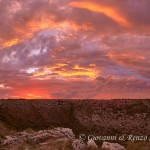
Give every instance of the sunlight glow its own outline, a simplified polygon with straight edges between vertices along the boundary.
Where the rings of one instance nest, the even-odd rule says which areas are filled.
[[[113,20],[121,25],[126,27],[130,27],[130,24],[118,11],[111,7],[102,5],[100,4],[98,4],[94,2],[71,2],[69,5],[76,8],[82,8],[87,9],[93,12],[103,13],[104,14]]]

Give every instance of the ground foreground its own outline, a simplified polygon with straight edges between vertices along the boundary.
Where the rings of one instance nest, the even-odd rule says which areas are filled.
[[[148,139],[144,141],[143,139],[125,139],[125,141],[115,140],[110,140],[108,141],[104,139],[99,140],[95,139],[89,139],[88,136],[96,137],[110,135],[116,136],[118,137],[122,135],[146,136],[149,138],[150,133],[150,129],[149,125],[150,121],[150,100],[113,100],[109,101],[103,100],[99,101],[93,100],[54,100],[46,101],[32,100],[28,101],[22,100],[0,100],[0,150],[26,150],[30,149],[45,150],[68,150],[75,149],[73,150],[95,149],[122,150],[125,148],[128,150],[149,150],[150,146]],[[81,134],[83,139],[79,140]],[[110,144],[112,143],[119,143],[117,144]]]

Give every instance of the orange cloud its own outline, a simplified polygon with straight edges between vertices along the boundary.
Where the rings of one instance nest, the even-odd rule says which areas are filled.
[[[54,21],[52,20],[55,18],[50,19],[49,17],[48,19],[38,20],[34,20],[34,19],[29,21],[25,23],[25,26],[23,28],[21,27],[16,26],[14,29],[17,35],[21,35],[23,37],[14,38],[7,41],[3,41],[3,48],[8,47],[10,47],[19,43],[26,39],[32,38],[33,35],[37,32],[47,29],[55,29],[59,31],[67,34],[68,36],[72,34],[70,32],[69,34],[69,29],[70,29],[76,32],[79,30],[87,30],[92,29],[92,27],[91,25],[87,23],[80,25],[80,26],[73,22],[67,21],[65,21],[57,23]]]
[[[31,99],[34,98],[39,99],[37,98],[42,98],[42,96],[30,94],[27,94],[27,98]]]
[[[137,68],[141,66],[146,65],[145,60],[146,62],[146,57],[138,54],[132,53],[109,53],[107,56],[112,60],[120,64],[125,66],[129,66],[132,67]]]
[[[97,75],[95,71],[88,68],[81,68],[83,69],[78,69],[74,71],[68,71],[60,72],[60,75],[64,77],[69,77],[76,78],[78,76],[82,76],[86,77],[90,79],[95,79]]]
[[[19,39],[13,39],[11,40],[10,40],[4,43],[3,46],[6,47],[10,47],[18,43],[19,41]]]
[[[146,59],[145,56],[143,56],[133,53],[120,53],[122,54],[118,53],[110,53],[107,55],[110,59],[115,60],[134,60],[132,59],[136,60],[140,60],[141,61]]]
[[[64,78],[68,78],[68,77],[72,79],[76,79],[77,76],[79,80],[82,76],[89,78],[87,79],[94,79],[96,78],[98,74],[95,68],[88,68],[82,67],[78,65],[76,65],[71,69],[73,70],[62,70],[58,71],[54,70],[58,75]]]
[[[15,32],[19,35],[23,35],[23,37],[21,38],[17,38],[11,39],[7,41],[6,40],[3,44],[3,47],[10,47],[19,43],[26,39],[31,38],[32,38],[33,34],[37,32],[45,29],[58,28],[58,24],[57,26],[53,21],[49,20],[40,20],[42,21],[35,20],[31,20],[27,22],[25,26],[27,27],[16,27],[14,28]],[[26,31],[27,29],[27,33]]]
[[[99,3],[91,2],[71,2],[69,5],[73,7],[80,8],[88,9],[89,10],[93,12],[97,12],[105,14],[107,16],[113,20],[121,25],[126,27],[130,27],[131,25],[126,18],[123,18],[125,17],[121,15],[120,12],[119,13],[116,9],[109,6],[105,6]]]
[[[42,70],[44,71],[38,71],[34,73],[33,72],[33,77],[39,78],[43,78],[45,79],[50,78],[49,75],[51,74],[52,76],[50,77],[54,77],[60,79],[58,78],[68,79],[66,80],[71,79],[83,79],[82,77],[90,79],[95,79],[98,75],[98,71],[94,68],[93,67],[97,67],[93,65],[92,66],[92,68],[86,68],[82,67],[78,65],[75,65],[71,70],[64,67],[66,67],[69,65],[65,64],[55,64],[57,65],[48,68],[46,67]],[[54,75],[52,75],[53,74],[54,72]]]
[[[47,74],[45,71],[40,71],[42,72],[37,72],[32,76],[36,77],[48,75]]]

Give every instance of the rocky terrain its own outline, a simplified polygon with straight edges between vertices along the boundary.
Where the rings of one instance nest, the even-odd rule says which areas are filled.
[[[5,138],[1,140],[0,146],[0,150],[99,150],[97,149],[112,150],[114,149],[119,150],[125,150],[125,148],[117,143],[112,143],[104,142],[101,147],[96,144],[93,140],[89,140],[86,142],[83,141],[78,139],[75,139],[75,136],[72,130],[67,128],[53,128],[55,129],[47,130],[41,130],[37,132],[34,131],[30,129],[29,131],[29,129],[25,131],[17,133],[14,133],[8,136],[5,136]]]
[[[79,140],[80,134],[85,136],[92,135],[98,136],[103,135],[122,135],[124,134],[148,136],[150,135],[150,129],[149,125],[150,121],[150,101],[148,100],[104,100],[48,100],[0,100],[0,146],[1,150],[14,150],[22,150],[20,149],[26,150],[30,149],[57,150],[67,150],[75,149],[73,150],[91,149],[110,149],[115,150],[124,149],[124,147],[128,150],[138,150],[139,148],[143,150],[149,150],[150,145],[149,142],[137,141],[133,142],[129,141],[108,141],[109,143],[105,141],[101,140],[97,141],[90,140],[86,138],[82,141]],[[92,148],[88,145],[94,146]]]

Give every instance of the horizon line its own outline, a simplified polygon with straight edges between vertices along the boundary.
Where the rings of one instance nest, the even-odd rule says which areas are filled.
[[[53,98],[55,99],[49,99],[45,98],[41,99],[43,98],[37,99],[39,98],[33,99],[19,98],[14,99],[16,98],[1,98],[0,100],[150,100],[150,98],[113,98],[111,99],[107,98],[109,99],[105,99],[101,98],[103,99],[99,99],[85,98],[87,99],[83,98],[84,99],[80,98],[82,99],[78,98],[72,98],[68,99],[70,98],[64,99],[57,99]]]

